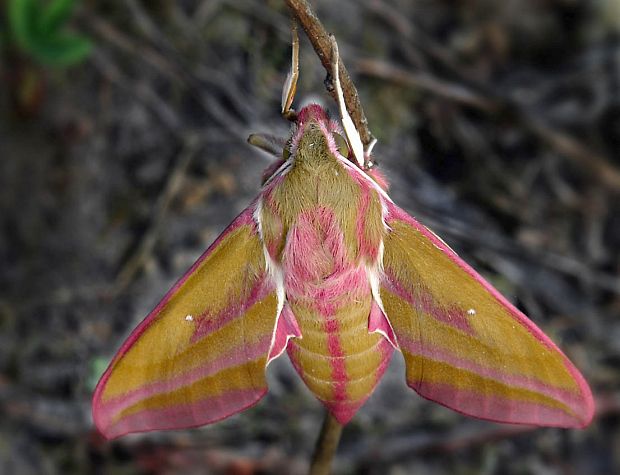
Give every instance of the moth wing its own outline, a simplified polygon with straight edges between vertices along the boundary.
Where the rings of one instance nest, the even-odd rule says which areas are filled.
[[[406,362],[406,377],[408,385],[422,396],[464,414],[492,421],[563,427],[584,427],[592,420],[594,407],[591,391],[580,373],[548,337],[448,247],[445,243],[401,209],[389,203],[387,221],[389,229],[384,245],[384,270],[380,290],[383,308]]]
[[[254,204],[240,214],[167,294],[123,344],[99,382],[93,398],[93,416],[98,429],[110,439],[132,432],[193,427],[217,421],[253,405],[266,394],[265,369],[275,330],[278,302],[274,285],[267,270],[262,246],[253,218]]]

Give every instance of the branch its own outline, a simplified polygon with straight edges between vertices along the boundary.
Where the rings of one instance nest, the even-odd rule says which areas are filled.
[[[361,74],[391,82],[398,85],[409,86],[427,91],[461,104],[473,107],[495,114],[501,107],[495,101],[481,95],[461,84],[445,80],[425,72],[419,72],[406,70],[382,60],[368,59],[358,59],[354,64],[354,70]]]
[[[328,475],[330,472],[331,465],[338,446],[342,432],[343,426],[333,417],[329,411],[326,411],[324,420],[319,437],[317,441],[310,468],[309,475]]]
[[[527,130],[560,155],[577,164],[581,169],[597,178],[608,189],[616,193],[620,192],[620,170],[609,162],[605,156],[563,131],[545,123],[535,110],[524,107],[513,99],[493,92],[491,87],[481,84],[477,86],[485,92],[478,92],[470,87],[424,73],[409,71],[380,60],[362,59],[355,63],[356,69],[362,74],[382,79],[397,84],[419,88],[464,105],[470,106],[490,114],[507,116]]]
[[[330,36],[306,0],[285,0],[293,16],[304,30],[327,73],[331,78],[331,65],[332,47]],[[361,104],[357,90],[350,77],[341,59],[339,63],[339,73],[346,107],[360,136],[365,149],[375,140],[368,127],[368,123]],[[335,89],[328,87],[328,91],[337,102]]]
[[[179,155],[172,171],[168,174],[164,188],[156,203],[151,223],[141,238],[137,247],[123,266],[117,277],[114,290],[117,295],[126,290],[136,276],[142,269],[148,258],[153,252],[165,223],[167,213],[173,200],[179,191],[186,173],[200,146],[200,139],[192,134],[185,138],[185,148]]]

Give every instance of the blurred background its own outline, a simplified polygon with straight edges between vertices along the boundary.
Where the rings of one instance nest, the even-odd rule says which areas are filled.
[[[287,135],[288,125],[279,115],[280,93],[290,57],[289,19],[282,0],[2,0],[0,12],[0,474],[304,474],[324,412],[283,357],[269,368],[270,394],[256,407],[221,423],[197,430],[129,436],[108,444],[93,430],[89,401],[94,385],[121,341],[259,189],[261,172],[271,161],[244,142],[252,131]],[[335,466],[336,474],[620,474],[620,0],[317,0],[312,2],[328,30],[336,34],[343,58],[359,90],[371,130],[379,138],[375,156],[391,182],[393,199],[439,234],[551,336],[583,372],[594,390],[599,411],[587,430],[536,429],[475,421],[423,400],[405,386],[402,359],[398,354],[378,390],[346,429]],[[303,34],[299,100],[317,100],[334,109],[322,83],[326,74]]]

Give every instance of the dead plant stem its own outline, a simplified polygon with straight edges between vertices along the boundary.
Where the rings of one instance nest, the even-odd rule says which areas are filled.
[[[293,16],[302,27],[310,41],[324,68],[331,77],[332,66],[331,62],[332,52],[332,45],[330,36],[308,2],[304,0],[285,0]],[[359,133],[365,149],[375,140],[370,131],[368,125],[357,90],[350,77],[341,59],[339,63],[339,74],[346,106],[354,124]],[[335,88],[328,88],[330,94],[337,101]]]
[[[315,448],[310,468],[309,475],[328,475],[341,437],[343,426],[334,417],[329,411],[326,411],[325,417],[323,423]]]

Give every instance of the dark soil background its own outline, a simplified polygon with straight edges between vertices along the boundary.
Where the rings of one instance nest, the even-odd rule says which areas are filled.
[[[287,133],[288,125],[279,115],[280,93],[290,56],[289,20],[283,2],[254,0],[82,1],[71,26],[92,39],[96,47],[86,61],[69,68],[46,68],[9,44],[3,46],[0,74],[0,474],[304,474],[323,412],[283,357],[269,368],[270,393],[257,407],[218,424],[195,430],[130,436],[108,443],[93,430],[89,399],[96,381],[120,343],[182,273],[257,192],[268,158],[245,144],[249,132]],[[620,2],[616,0],[363,0],[313,1],[328,30],[338,37],[341,54],[358,87],[371,129],[380,140],[374,154],[392,183],[392,198],[438,233],[547,332],[584,373],[595,393],[598,409],[594,423],[585,430],[538,429],[494,424],[466,418],[422,399],[405,387],[402,359],[397,354],[381,386],[346,429],[335,466],[336,474],[620,474]],[[322,84],[325,73],[303,34],[299,100],[317,100],[334,107]]]

